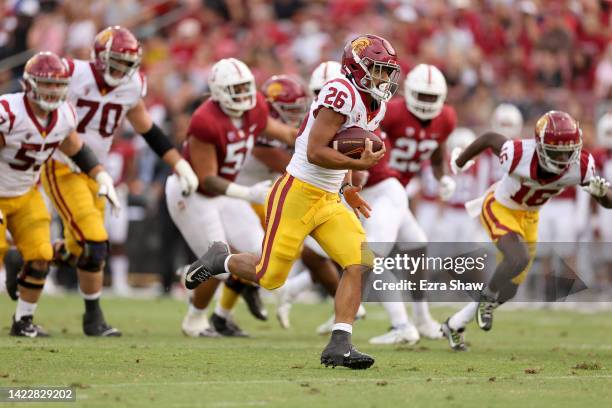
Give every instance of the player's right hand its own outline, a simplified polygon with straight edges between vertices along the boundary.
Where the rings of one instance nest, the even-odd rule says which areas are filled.
[[[459,147],[455,147],[451,153],[450,165],[452,173],[455,175],[466,171],[476,163],[473,159],[468,161],[461,167],[459,167],[456,161],[463,151],[463,149]]]
[[[255,184],[249,188],[248,201],[257,204],[264,204],[267,196],[271,188],[271,184],[272,184],[270,180],[266,180]]]
[[[596,176],[592,178],[587,186],[583,187],[584,192],[585,191],[596,198],[600,198],[605,196],[610,186],[610,183],[602,177]]]
[[[373,141],[369,138],[365,140],[365,148],[361,155],[360,159],[356,160],[359,162],[357,170],[366,170],[370,168],[376,164],[384,155],[386,151],[384,143],[381,150],[373,152]]]
[[[115,189],[112,177],[105,171],[101,171],[94,177],[99,186],[98,195],[106,198],[111,206],[111,213],[116,216],[121,209],[121,205],[117,194]]]

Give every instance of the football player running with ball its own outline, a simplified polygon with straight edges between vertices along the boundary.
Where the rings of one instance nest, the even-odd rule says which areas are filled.
[[[330,341],[321,356],[321,363],[334,366],[340,365],[355,369],[369,368],[375,361],[372,357],[358,351],[351,343],[352,324],[361,300],[362,271],[370,267],[372,261],[361,255],[366,240],[365,233],[355,214],[340,201],[339,192],[343,193],[350,206],[368,216],[368,204],[357,194],[360,189],[350,185],[351,170],[365,170],[377,163],[384,155],[384,148],[373,153],[371,139],[365,140],[365,149],[359,159],[353,159],[328,146],[339,131],[352,127],[373,131],[377,128],[386,111],[386,103],[397,90],[400,71],[395,51],[388,41],[375,35],[362,35],[347,43],[343,53],[342,64],[345,77],[327,82],[312,105],[296,141],[295,152],[284,176],[276,181],[267,199],[266,217],[267,224],[261,257],[246,253],[230,255],[227,245],[215,242],[205,255],[192,265],[185,274],[186,286],[192,287],[226,271],[248,280],[257,282],[266,289],[275,289],[283,285],[293,263],[299,256],[304,239],[310,234],[344,271],[335,298],[335,322]]]
[[[486,331],[492,329],[494,309],[514,297],[520,284],[524,281],[533,261],[536,251],[539,209],[550,199],[559,194],[566,188],[580,185],[603,207],[612,209],[612,195],[609,191],[609,182],[595,174],[595,162],[593,156],[582,148],[582,131],[577,122],[569,114],[559,111],[549,111],[537,120],[534,139],[509,140],[497,133],[489,132],[484,134],[462,152],[458,148],[453,151],[451,157],[451,167],[455,173],[465,170],[472,166],[474,157],[489,148],[499,157],[504,173],[502,180],[485,195],[480,217],[485,229],[502,256],[490,281],[481,293],[479,302],[472,302],[447,320],[442,326],[442,330],[452,349],[459,351],[467,350],[463,338],[464,327],[475,318],[480,328]]]
[[[155,125],[146,109],[143,99],[146,93],[146,82],[138,70],[142,55],[141,45],[131,32],[122,27],[114,26],[101,31],[95,38],[93,61],[67,60],[73,77],[68,90],[68,98],[76,108],[78,119],[77,132],[102,162],[106,161],[111,147],[115,131],[126,117],[136,132],[140,133],[154,152],[173,168],[180,180],[182,192],[187,195],[196,190],[198,183],[196,175],[159,127]],[[83,332],[89,336],[120,336],[122,332],[106,323],[99,301],[103,286],[103,270],[109,247],[109,237],[104,225],[104,201],[97,196],[98,185],[76,169],[71,160],[58,153],[45,166],[41,182],[63,221],[65,241],[56,245],[56,261],[67,262],[77,267],[80,291],[85,303],[85,313],[83,317]]]
[[[120,205],[110,176],[100,165],[92,150],[83,143],[75,131],[77,119],[74,109],[66,100],[71,74],[68,65],[52,52],[43,52],[35,55],[26,63],[23,78],[25,92],[4,95],[0,96],[0,216],[0,259],[4,259],[8,246],[5,235],[8,229],[25,263],[20,272],[14,275],[7,271],[7,289],[11,298],[18,301],[10,332],[12,336],[39,337],[48,335],[40,326],[33,324],[33,317],[53,255],[53,250],[50,240],[50,226],[51,218],[37,186],[43,164],[58,150],[68,157],[86,175],[88,183],[95,187],[94,197],[104,196],[116,210]]]

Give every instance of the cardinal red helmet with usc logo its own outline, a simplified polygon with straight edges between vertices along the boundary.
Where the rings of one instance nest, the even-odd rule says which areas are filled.
[[[306,87],[299,80],[287,75],[275,75],[268,79],[263,85],[261,89],[271,109],[271,115],[278,118],[287,124],[294,127],[298,127],[306,114],[308,107],[309,97]]]
[[[549,111],[540,117],[537,122],[535,128],[535,137],[537,145],[537,153],[540,166],[547,171],[557,174],[561,173],[579,159],[582,146],[582,132],[577,121],[566,112],[558,111]]]
[[[28,60],[25,66],[23,77],[24,84],[27,97],[45,111],[52,111],[58,108],[66,99],[71,73],[68,67],[61,58],[51,52],[39,52]]]
[[[128,29],[118,26],[113,26],[105,29],[96,35],[93,52],[95,60],[96,68],[102,72],[105,82],[110,86],[114,87],[125,83],[139,68],[142,56],[142,47],[134,35]]]
[[[398,64],[396,52],[389,42],[383,38],[375,35],[367,34],[358,37],[347,43],[342,56],[342,68],[344,72],[357,88],[372,95],[377,100],[388,101],[398,89],[399,85],[400,68]]]

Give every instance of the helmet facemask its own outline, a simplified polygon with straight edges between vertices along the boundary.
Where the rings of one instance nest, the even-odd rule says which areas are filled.
[[[141,53],[121,53],[110,51],[111,41],[108,41],[107,50],[100,53],[100,60],[103,61],[103,76],[105,81],[110,87],[115,87],[128,82],[131,77],[139,68],[141,61]]]
[[[216,93],[216,98],[219,102],[225,113],[234,117],[239,117],[243,115],[243,113],[254,108],[256,104],[256,90],[254,80],[249,80],[247,81],[225,86],[220,86]]]
[[[378,61],[375,61],[367,57],[361,59],[353,50],[354,58],[366,74],[356,85],[360,89],[371,94],[373,98],[379,101],[389,101],[399,87],[400,68],[398,64]]]
[[[433,94],[416,91],[417,90],[408,89],[406,94],[408,109],[421,120],[429,120],[438,116],[442,110],[445,99],[445,95],[439,94]]]
[[[274,109],[278,114],[281,120],[286,124],[293,127],[299,127],[302,121],[308,110],[308,106],[306,98],[301,98],[294,103],[272,102],[271,104]]]
[[[26,73],[25,72],[24,77],[26,92],[30,100],[37,104],[43,111],[50,112],[56,110],[66,99],[68,91],[69,82],[69,78],[57,78],[35,77]]]
[[[582,141],[581,143],[568,145],[554,145],[541,143],[537,144],[537,154],[539,163],[542,168],[547,171],[554,174],[559,174],[566,170],[570,165],[578,161],[580,156],[582,145]]]

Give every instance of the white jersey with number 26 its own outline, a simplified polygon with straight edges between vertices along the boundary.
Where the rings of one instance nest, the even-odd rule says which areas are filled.
[[[341,170],[327,169],[309,162],[307,156],[308,140],[318,111],[323,107],[329,108],[345,116],[346,118],[339,131],[352,127],[359,127],[371,131],[377,128],[384,117],[386,110],[386,102],[381,102],[380,107],[377,111],[371,112],[367,109],[358,89],[347,78],[336,78],[326,83],[311,105],[309,113],[296,140],[295,152],[287,168],[287,172],[298,179],[330,192],[337,192],[341,186],[347,170]]]

